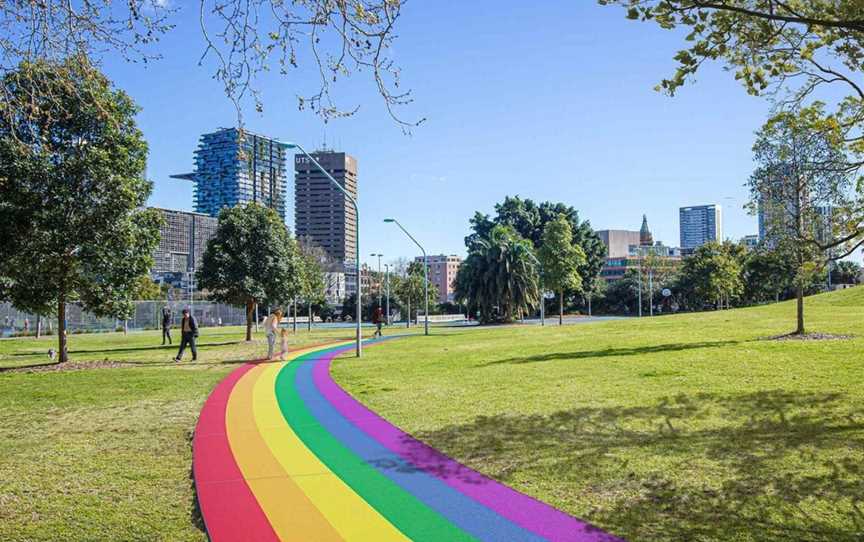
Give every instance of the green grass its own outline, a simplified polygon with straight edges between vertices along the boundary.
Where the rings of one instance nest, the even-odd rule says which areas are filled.
[[[785,342],[761,340],[791,330],[795,306],[786,304],[741,310],[564,326],[434,330],[432,337],[409,337],[367,349],[361,361],[346,356],[336,362],[336,378],[358,398],[406,430],[482,472],[632,540],[863,540],[864,534],[864,288],[807,299],[809,329],[856,336],[847,341]],[[0,540],[206,540],[196,511],[191,479],[191,434],[203,401],[217,382],[241,361],[265,354],[264,342],[243,343],[240,328],[203,329],[199,363],[170,364],[175,348],[160,348],[159,332],[71,336],[70,353],[75,361],[121,360],[131,365],[60,372],[0,372]],[[0,340],[0,368],[43,362],[55,338]],[[299,333],[292,346],[352,336],[352,329]]]
[[[0,541],[64,540],[206,540],[195,505],[191,478],[191,436],[200,408],[213,386],[242,361],[266,356],[266,343],[258,337],[254,343],[244,343],[242,328],[202,328],[198,363],[185,362],[179,366],[169,362],[177,347],[161,348],[160,332],[120,333],[71,336],[70,357],[77,362],[119,360],[137,365],[58,372],[0,372]],[[0,340],[0,366],[17,366],[48,361],[45,354],[57,338]],[[352,329],[300,332],[290,340],[291,347],[351,337]]]
[[[864,538],[864,288],[807,298],[808,329],[856,336],[844,341],[765,341],[794,327],[794,307],[791,303],[740,310],[557,327],[514,327],[407,338],[369,349],[361,364],[345,357],[335,364],[335,378],[358,398],[407,431],[478,470],[630,540],[852,541]]]

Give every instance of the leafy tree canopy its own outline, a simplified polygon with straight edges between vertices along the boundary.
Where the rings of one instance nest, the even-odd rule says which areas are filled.
[[[64,327],[66,303],[75,302],[91,313],[121,317],[129,315],[141,276],[152,266],[152,254],[158,243],[160,218],[155,211],[143,209],[152,187],[144,177],[147,146],[134,118],[139,109],[126,94],[118,90],[83,57],[73,57],[61,63],[43,61],[21,63],[16,70],[5,73],[0,83],[7,101],[0,101],[0,240],[0,277],[5,285],[3,294],[21,309],[42,314],[58,309],[61,362],[66,360]]]
[[[527,314],[534,307],[540,306],[539,278],[531,242],[523,238],[511,226],[495,225],[489,231],[487,237],[475,239],[468,256],[459,268],[455,283],[455,295],[457,299],[480,313],[480,320],[484,322],[509,321]]]
[[[585,254],[585,261],[579,267],[579,274],[587,287],[598,277],[606,255],[606,248],[591,226],[589,221],[581,221],[577,209],[563,203],[543,202],[538,205],[530,199],[507,196],[503,202],[496,204],[494,218],[477,212],[470,221],[472,233],[464,239],[470,253],[474,244],[483,239],[487,239],[492,228],[496,225],[510,226],[522,237],[530,241],[536,250],[541,246],[543,233],[547,224],[564,214],[571,226],[573,244],[579,246]]]
[[[303,277],[303,268],[296,242],[292,239],[284,223],[274,210],[255,203],[251,203],[231,208],[225,208],[220,212],[217,230],[213,238],[208,242],[197,277],[201,288],[209,290],[211,300],[239,306],[245,306],[247,311],[247,325],[246,340],[251,340],[251,330],[255,304],[265,301],[273,305],[287,305],[300,295]]]

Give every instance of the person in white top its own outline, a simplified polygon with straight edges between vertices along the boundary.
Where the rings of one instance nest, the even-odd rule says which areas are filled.
[[[277,309],[266,318],[264,322],[264,329],[268,344],[268,354],[267,359],[273,361],[276,338],[283,313],[281,309]]]

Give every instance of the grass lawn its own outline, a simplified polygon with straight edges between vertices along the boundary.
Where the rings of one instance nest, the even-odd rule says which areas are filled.
[[[346,356],[335,363],[335,377],[358,398],[406,430],[482,472],[631,540],[863,540],[864,534],[864,287],[806,300],[809,329],[856,336],[848,341],[763,341],[793,328],[794,305],[786,304],[742,310],[565,326],[532,326],[483,329],[433,329],[432,337],[413,336],[366,349],[362,362]],[[203,401],[216,383],[242,360],[259,357],[267,350],[262,340],[243,344],[241,328],[204,329],[199,363],[170,364],[175,349],[160,348],[159,332],[71,336],[70,355],[76,361],[121,360],[130,365],[59,372],[0,372],[0,540],[204,540],[190,479],[190,437]],[[0,340],[0,368],[44,361],[54,338]],[[292,346],[352,337],[352,329],[299,332]]]
[[[748,309],[571,326],[513,327],[406,338],[369,349],[362,363],[343,357],[334,367],[336,379],[362,401],[409,432],[480,471],[631,540],[864,541],[864,289],[860,288],[806,299],[809,330],[856,336],[842,341],[762,341],[795,328],[793,303]]]
[[[254,343],[243,343],[243,328],[201,328],[199,362],[192,365],[188,351],[185,362],[179,366],[170,361],[176,353],[176,346],[161,348],[161,332],[115,333],[70,336],[70,357],[77,362],[115,360],[135,365],[57,372],[0,372],[0,541],[65,540],[206,540],[195,505],[191,478],[191,435],[203,402],[215,384],[242,361],[266,356],[266,342],[259,335]],[[56,336],[43,339],[0,340],[0,368],[47,362],[47,348],[56,347]],[[290,340],[292,346],[352,337],[353,329],[301,331]]]

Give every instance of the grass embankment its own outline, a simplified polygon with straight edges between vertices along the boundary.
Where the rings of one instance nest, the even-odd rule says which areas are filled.
[[[188,351],[182,364],[170,362],[178,345],[161,348],[161,332],[118,333],[71,336],[70,357],[76,362],[125,361],[130,366],[51,372],[0,372],[0,541],[67,540],[207,540],[196,511],[191,477],[191,436],[203,401],[219,380],[242,361],[266,356],[266,344],[259,335],[254,343],[243,343],[243,329],[238,328],[202,328],[198,363],[191,363]],[[56,336],[39,339],[0,340],[0,367],[18,366],[49,361],[45,352],[56,344]],[[291,347],[352,337],[353,329],[317,330],[309,335],[304,329],[291,338]]]
[[[855,336],[843,341],[783,341],[763,340],[794,329],[794,304],[788,303],[756,308],[574,326],[513,327],[408,338],[368,349],[361,364],[344,357],[335,365],[335,377],[357,397],[402,428],[478,470],[626,538],[635,540],[796,540],[864,540],[864,287],[806,299],[808,330]]]

